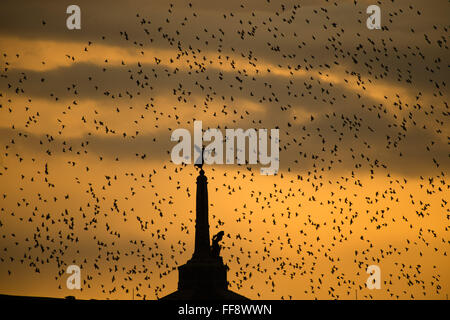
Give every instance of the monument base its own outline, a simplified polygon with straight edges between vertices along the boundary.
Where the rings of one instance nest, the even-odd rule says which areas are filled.
[[[179,274],[178,290],[187,290],[195,288],[196,289],[207,290],[212,289],[227,290],[227,266],[223,264],[220,260],[216,259],[200,260],[201,261],[191,259],[186,264],[181,266],[178,268]]]
[[[228,290],[227,273],[227,266],[219,259],[215,259],[214,258],[198,260],[192,259],[178,268],[179,274],[178,290],[161,299],[163,300],[249,300],[245,297]]]

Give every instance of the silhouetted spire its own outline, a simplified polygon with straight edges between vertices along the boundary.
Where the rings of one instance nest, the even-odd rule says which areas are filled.
[[[213,244],[211,249],[209,234],[208,207],[208,202],[207,179],[202,168],[203,161],[195,166],[201,168],[197,180],[195,238],[195,248],[192,258],[185,264],[178,267],[179,275],[178,290],[164,297],[165,300],[205,300],[209,299],[216,300],[220,299],[233,300],[248,300],[245,297],[228,290],[227,271],[227,267],[220,256],[220,243],[225,232],[221,231],[213,238]]]
[[[193,257],[193,259],[202,259],[210,257],[210,241],[209,230],[208,207],[208,198],[207,183],[207,179],[202,168],[198,177],[197,178],[196,208],[196,218],[195,247]]]

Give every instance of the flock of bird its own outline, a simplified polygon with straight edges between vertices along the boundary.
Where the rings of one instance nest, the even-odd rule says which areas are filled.
[[[187,261],[193,252],[196,172],[194,166],[170,164],[171,132],[177,128],[193,129],[193,120],[204,120],[204,128],[280,128],[280,172],[274,177],[259,176],[259,165],[204,166],[209,182],[210,219],[211,231],[225,230],[222,255],[229,266],[230,288],[252,298],[321,298],[342,299],[358,297],[408,299],[444,296],[450,286],[448,181],[449,151],[447,88],[448,26],[427,24],[433,20],[427,10],[395,0],[383,11],[382,30],[367,30],[364,4],[356,0],[351,4],[325,0],[316,5],[267,2],[253,11],[245,1],[230,8],[202,8],[202,3],[167,3],[164,10],[137,12],[132,28],[81,43],[79,52],[67,52],[65,57],[76,76],[58,78],[58,72],[14,69],[27,54],[2,48],[0,102],[2,133],[0,161],[0,232],[1,242],[0,269],[2,282],[29,271],[45,278],[50,274],[58,288],[64,291],[67,265],[81,265],[83,297],[108,298],[159,298],[176,289],[177,267]],[[96,65],[77,61],[112,40],[136,55],[117,62],[105,52],[97,53],[104,61]],[[371,263],[382,267],[383,295],[365,289],[366,269]],[[84,128],[87,134],[79,138],[66,133],[71,127]],[[50,112],[34,103],[40,98],[55,106]],[[51,27],[44,17],[40,26],[42,32]]]

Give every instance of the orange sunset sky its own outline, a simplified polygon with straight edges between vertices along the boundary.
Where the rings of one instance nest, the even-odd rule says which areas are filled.
[[[210,234],[225,231],[221,253],[228,268],[229,289],[252,299],[356,299],[402,299],[447,299],[450,292],[449,225],[449,135],[448,78],[449,48],[448,1],[312,1],[188,1],[3,1],[0,7],[0,294],[57,297],[72,295],[79,299],[158,299],[177,289],[178,267],[191,258],[194,246],[196,171],[193,165],[176,165],[171,162],[172,131],[183,127],[193,133],[193,120],[201,120],[206,128],[280,129],[280,169],[275,176],[260,175],[261,164],[203,166],[208,178]],[[66,7],[75,3],[81,8],[81,30],[66,29]],[[66,267],[72,264],[81,266],[81,290],[66,289]],[[366,9],[371,3],[380,5],[382,30],[368,30]],[[368,265],[380,266],[382,283],[379,291],[366,288]]]

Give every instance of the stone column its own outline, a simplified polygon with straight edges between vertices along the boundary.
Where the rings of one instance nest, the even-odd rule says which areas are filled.
[[[195,245],[194,253],[192,259],[194,260],[203,259],[207,259],[211,257],[210,250],[209,221],[208,216],[208,200],[207,183],[207,179],[202,168],[198,177],[197,178],[196,208]]]

